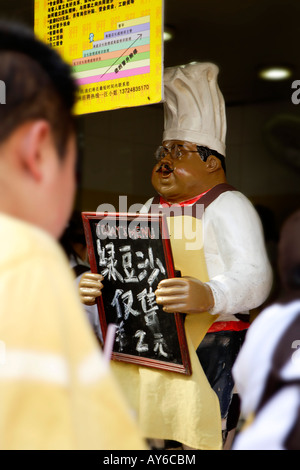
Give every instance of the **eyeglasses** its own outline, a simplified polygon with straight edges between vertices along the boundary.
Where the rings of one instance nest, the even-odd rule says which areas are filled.
[[[161,146],[158,147],[155,153],[155,157],[156,161],[160,161],[168,155],[170,155],[174,159],[179,159],[183,156],[188,153],[198,153],[198,150],[193,150],[183,147],[183,145],[179,144],[175,144],[170,148],[169,148]]]

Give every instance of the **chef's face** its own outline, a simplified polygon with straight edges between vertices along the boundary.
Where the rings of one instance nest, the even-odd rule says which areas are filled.
[[[152,184],[155,189],[164,199],[173,204],[188,200],[204,192],[207,188],[207,175],[206,166],[198,153],[196,144],[179,140],[169,140],[163,142],[163,146],[158,149],[156,156],[157,162],[154,167],[152,173]]]

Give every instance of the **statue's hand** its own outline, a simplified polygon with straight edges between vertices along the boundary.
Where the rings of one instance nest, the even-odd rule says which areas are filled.
[[[195,278],[189,277],[181,277],[179,278],[175,278],[165,279],[160,282],[156,291],[155,292],[157,305],[158,304],[162,305],[165,312],[176,313],[174,312],[190,314],[194,314],[206,312],[214,306],[214,300],[212,292],[208,285]]]
[[[79,293],[81,302],[86,305],[94,305],[96,302],[96,298],[102,295],[101,291],[103,287],[102,281],[104,279],[102,275],[93,273],[84,273],[79,283]]]

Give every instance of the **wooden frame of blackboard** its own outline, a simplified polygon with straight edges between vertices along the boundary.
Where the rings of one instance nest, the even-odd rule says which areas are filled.
[[[160,252],[160,258],[155,259],[161,262],[162,266],[160,274],[164,279],[176,276],[166,220],[164,214],[146,214],[134,213],[82,212],[82,217],[87,245],[91,272],[103,274],[99,254],[108,249],[105,243],[118,243],[122,240],[130,240],[131,246],[143,246],[144,252],[147,245],[148,252],[153,254],[153,250]],[[112,355],[113,360],[190,375],[192,373],[189,353],[184,326],[184,315],[179,313],[165,313],[159,305],[152,299],[152,307],[155,311],[155,316],[160,328],[159,333],[153,333],[154,337],[151,352],[143,350],[140,345],[139,351],[126,350],[126,346],[120,350],[121,341],[120,337],[115,339]],[[116,308],[111,308],[112,292],[117,292],[115,286],[119,283],[115,280],[104,277],[102,296],[97,298],[97,303],[100,323],[105,344],[108,325],[112,323],[117,324],[118,331],[121,332],[121,326],[120,318],[116,320]],[[145,320],[148,313],[144,310],[142,315],[131,315],[127,313],[131,321],[124,323],[127,328],[136,321],[144,319],[143,327],[145,328]],[[132,224],[139,229],[143,228],[146,238],[141,237],[136,239],[129,230]],[[148,328],[146,333],[141,329],[136,331],[150,337],[149,331],[156,328],[155,325]],[[103,227],[107,228],[108,232],[99,238],[99,231],[104,231]],[[114,252],[119,257],[123,246]],[[114,262],[120,265],[120,258],[114,258]],[[142,288],[144,281],[136,283]],[[136,251],[135,255],[141,256],[141,251]],[[157,285],[153,282],[153,293]],[[132,339],[132,334],[124,340]],[[161,333],[162,339],[156,339]],[[114,232],[114,223],[117,228]],[[119,234],[123,233],[124,238]],[[154,256],[151,262],[154,263]],[[125,315],[121,318],[122,322]]]

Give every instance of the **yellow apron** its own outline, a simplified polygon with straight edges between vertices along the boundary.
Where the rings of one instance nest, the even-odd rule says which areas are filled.
[[[177,373],[158,370],[120,362],[112,361],[112,369],[128,399],[130,405],[137,417],[140,428],[145,438],[176,440],[194,449],[211,450],[218,450],[222,449],[221,419],[219,403],[217,396],[209,384],[197,357],[196,349],[213,322],[216,318],[207,313],[193,315],[187,315],[185,319],[185,327],[192,368],[192,376],[187,376]],[[170,238],[176,270],[180,270],[182,276],[188,275],[204,281],[208,280],[207,270],[204,255],[202,239],[202,221],[193,217],[185,216],[167,218],[170,234]],[[191,232],[196,234],[196,240],[191,239]]]
[[[175,268],[180,271],[182,277],[187,276],[196,278],[204,282],[210,281],[209,279],[204,255],[203,242],[203,238],[202,219],[186,215],[182,216],[168,217],[167,220]],[[200,315],[187,315],[185,321],[185,328],[191,339],[196,350],[206,333],[217,317],[213,316],[208,313],[204,313]]]

